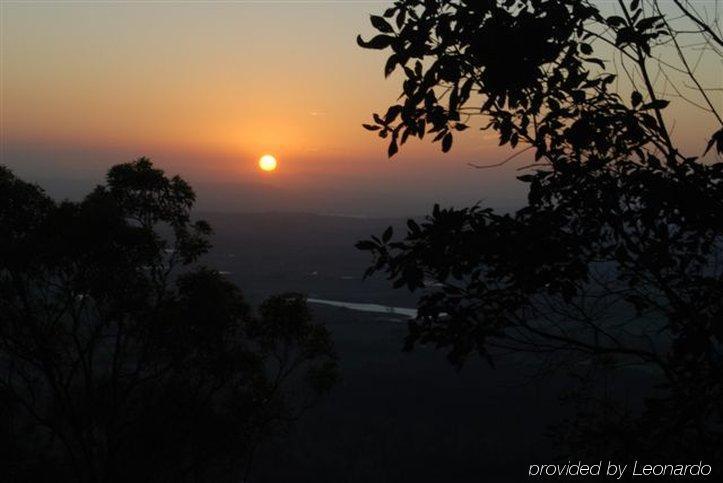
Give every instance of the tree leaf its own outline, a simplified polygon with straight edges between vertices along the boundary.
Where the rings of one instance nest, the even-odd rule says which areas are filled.
[[[670,101],[661,99],[658,99],[654,101],[646,104],[642,106],[641,110],[659,109],[663,109],[669,105]]]
[[[607,24],[612,27],[614,27],[614,28],[623,26],[627,24],[624,18],[623,18],[619,16],[611,16],[606,19]]]
[[[389,47],[394,39],[394,37],[387,35],[381,35],[381,34],[374,37],[368,41],[364,41],[360,35],[357,36],[357,44],[363,48],[381,50]]]
[[[385,78],[389,76],[395,69],[398,63],[398,58],[396,54],[392,54],[388,59],[385,65],[384,72],[384,74]]]
[[[390,33],[395,32],[393,28],[382,16],[370,15],[371,23],[375,28],[381,32],[386,33]]]
[[[398,147],[396,139],[395,139],[390,142],[388,149],[388,157],[393,157],[398,151]]]
[[[398,105],[392,105],[394,106],[390,106],[385,116],[385,124],[388,124],[394,121],[399,114],[400,114],[402,110],[402,106]]]
[[[446,133],[442,139],[442,151],[446,153],[447,152],[451,149],[453,138],[452,134],[448,132],[449,133]]]
[[[644,31],[650,29],[655,26],[656,22],[657,22],[663,18],[662,16],[652,16],[654,17],[649,17],[642,19],[636,24],[636,28],[640,31]]]
[[[393,230],[392,226],[389,226],[384,232],[382,236],[382,240],[385,244],[386,243],[391,239],[393,234]]]

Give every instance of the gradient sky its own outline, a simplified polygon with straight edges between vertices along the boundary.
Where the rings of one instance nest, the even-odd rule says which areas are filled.
[[[279,210],[404,215],[424,212],[436,201],[460,205],[484,199],[502,207],[520,202],[525,188],[514,180],[515,170],[525,159],[498,169],[474,170],[467,162],[492,163],[510,155],[508,148],[497,148],[494,137],[477,133],[455,138],[455,148],[446,156],[427,141],[410,143],[391,161],[386,158],[386,143],[360,128],[372,111],[382,110],[396,99],[400,88],[399,78],[383,79],[384,54],[360,49],[355,42],[356,34],[371,35],[368,14],[381,12],[390,2],[370,1],[255,2],[235,1],[16,2],[0,0],[0,101],[2,162],[21,176],[47,186],[52,195],[71,196],[100,181],[108,166],[145,154],[170,173],[180,173],[197,187],[200,208],[249,211]],[[712,121],[683,106],[673,106],[680,123],[675,134],[698,152],[712,130]],[[273,174],[260,173],[255,163],[264,152],[277,155],[281,167]],[[702,66],[707,83],[721,87],[721,66],[719,61]]]

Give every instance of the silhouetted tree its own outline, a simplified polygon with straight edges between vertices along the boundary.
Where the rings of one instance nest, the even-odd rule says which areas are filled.
[[[21,481],[125,482],[130,481],[237,481],[246,473],[255,447],[272,433],[296,419],[306,407],[335,382],[337,364],[327,329],[312,322],[304,297],[295,293],[276,296],[266,301],[255,316],[237,288],[216,271],[193,265],[209,247],[210,226],[202,221],[191,222],[190,213],[195,197],[191,187],[179,177],[169,178],[143,157],[131,163],[114,166],[108,173],[106,184],[98,187],[81,202],[52,202],[39,187],[19,180],[8,169],[0,167],[0,403],[2,407],[3,479]]]
[[[723,222],[723,162],[706,162],[682,152],[666,124],[666,101],[656,88],[653,73],[662,78],[672,70],[694,88],[675,97],[695,104],[722,125],[716,102],[696,78],[683,41],[684,35],[699,35],[696,46],[719,59],[722,46],[716,23],[706,20],[690,1],[674,2],[677,20],[665,16],[656,1],[618,1],[618,14],[605,18],[592,2],[573,0],[509,0],[472,2],[464,0],[400,0],[371,22],[380,34],[357,42],[364,48],[390,50],[384,74],[400,70],[403,77],[401,100],[364,127],[389,140],[390,157],[410,138],[430,135],[449,152],[455,134],[475,126],[477,116],[485,120],[480,129],[493,129],[501,144],[534,152],[534,162],[519,179],[529,185],[528,205],[513,214],[501,214],[485,207],[435,209],[421,225],[410,219],[405,237],[395,241],[391,228],[382,235],[359,243],[357,248],[370,251],[375,260],[366,275],[383,270],[395,286],[422,291],[417,319],[410,323],[407,348],[421,342],[447,348],[450,361],[460,367],[472,352],[491,359],[502,350],[540,354],[552,366],[589,369],[577,398],[580,413],[558,429],[560,440],[582,456],[629,455],[723,459],[723,271],[721,241]],[[643,366],[659,384],[636,409],[596,390],[595,383],[600,374],[633,365]],[[723,153],[723,129],[716,131],[706,149]],[[618,83],[615,65],[628,76]],[[658,53],[664,48],[674,59],[663,60]],[[674,21],[688,22],[685,27],[672,27]]]

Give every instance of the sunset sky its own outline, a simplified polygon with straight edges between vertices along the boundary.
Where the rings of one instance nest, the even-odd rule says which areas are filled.
[[[501,169],[474,170],[467,162],[493,163],[509,155],[508,148],[498,148],[491,134],[473,132],[455,139],[455,148],[445,156],[430,142],[413,142],[391,161],[386,158],[386,143],[361,128],[372,112],[382,110],[397,98],[400,87],[399,78],[383,79],[384,54],[358,48],[355,35],[370,36],[369,13],[380,13],[389,2],[330,1],[292,2],[195,1],[115,2],[12,2],[1,0],[0,107],[3,163],[21,176],[48,186],[52,193],[72,197],[73,191],[100,181],[107,167],[145,154],[170,173],[180,173],[197,187],[200,208],[251,211],[279,210],[404,215],[426,212],[434,201],[459,204],[487,200],[501,206],[518,203],[525,188],[514,180],[515,169],[524,163],[524,158]],[[678,117],[676,133],[697,155],[712,131],[713,121],[674,103],[672,113]],[[720,62],[701,67],[708,85],[721,85]],[[257,160],[266,152],[278,157],[279,168],[267,174],[259,170]]]

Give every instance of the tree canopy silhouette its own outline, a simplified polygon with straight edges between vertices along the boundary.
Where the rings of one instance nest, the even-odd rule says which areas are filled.
[[[195,193],[181,177],[168,178],[146,158],[111,167],[106,180],[82,201],[55,203],[38,187],[18,179],[7,168],[0,169],[0,404],[2,408],[3,478],[20,481],[238,481],[248,469],[255,447],[273,432],[289,424],[336,380],[336,360],[328,331],[312,321],[303,295],[286,293],[266,300],[255,315],[237,288],[216,271],[198,266],[199,257],[209,249],[210,225],[190,219]]]
[[[720,126],[702,150],[723,153],[723,124],[709,92],[702,88],[687,59],[682,37],[691,31],[699,37],[699,47],[719,58],[723,46],[714,24],[706,20],[689,2],[674,2],[691,29],[675,29],[656,1],[618,1],[619,15],[604,17],[592,2],[574,0],[517,0],[474,2],[463,0],[400,0],[370,22],[381,33],[368,40],[358,37],[360,47],[389,51],[384,75],[399,70],[403,77],[400,100],[363,127],[388,140],[390,157],[410,138],[430,136],[445,152],[451,149],[454,137],[472,127],[494,130],[501,144],[534,152],[534,163],[518,179],[529,186],[527,206],[507,215],[479,205],[461,209],[436,207],[421,224],[409,219],[406,235],[396,240],[391,229],[357,245],[375,258],[366,275],[382,270],[395,286],[421,291],[418,318],[410,323],[406,348],[422,342],[447,349],[450,362],[461,367],[470,354],[479,353],[491,361],[505,351],[539,354],[550,367],[585,368],[589,385],[601,372],[642,365],[658,384],[637,410],[610,396],[596,397],[592,389],[578,398],[579,414],[559,429],[558,436],[582,456],[622,455],[723,458],[723,369],[721,351],[723,340],[723,274],[721,236],[723,225],[723,162],[705,162],[678,147],[666,122],[667,101],[656,88],[650,67],[666,73],[655,52],[664,47],[675,53],[679,66],[671,66],[693,86],[695,98],[679,97],[700,106],[700,115],[710,115]],[[619,83],[611,59],[621,59],[627,77]]]

